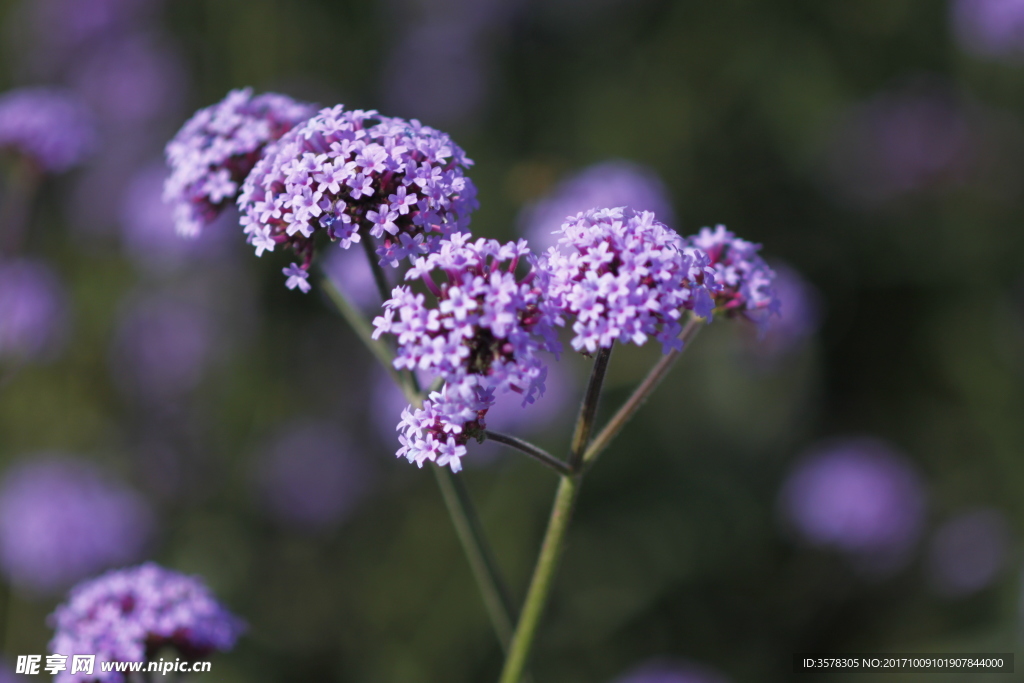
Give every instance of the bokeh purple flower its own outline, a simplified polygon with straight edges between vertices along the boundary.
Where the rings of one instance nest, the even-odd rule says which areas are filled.
[[[467,440],[485,428],[485,416],[496,395],[510,391],[522,396],[523,405],[543,394],[547,368],[540,354],[559,350],[554,328],[558,321],[557,312],[544,293],[547,288],[546,273],[539,269],[524,240],[503,245],[495,240],[480,239],[472,243],[468,235],[459,233],[441,243],[439,251],[418,259],[406,274],[407,281],[423,281],[437,305],[427,306],[427,297],[408,286],[395,287],[382,315],[374,319],[374,339],[386,334],[396,337],[399,346],[394,363],[396,369],[418,370],[442,377],[446,384],[440,392],[432,392],[422,409],[408,408],[402,415],[399,455],[421,466],[426,459],[459,471]],[[517,279],[515,272],[520,260],[532,267],[523,279]]]
[[[728,683],[728,679],[718,672],[708,667],[688,662],[658,658],[639,665],[614,680],[614,683]]]
[[[260,499],[272,516],[286,525],[313,531],[332,527],[343,521],[366,496],[372,475],[369,464],[338,429],[325,423],[304,422],[291,425],[273,439],[259,464],[257,476]]]
[[[214,330],[211,318],[206,309],[194,303],[158,294],[139,298],[130,302],[122,311],[111,349],[110,364],[115,379],[120,387],[128,396],[158,403],[181,399],[197,387],[202,380],[213,358]]]
[[[122,245],[126,253],[134,262],[150,271],[166,271],[187,265],[197,259],[207,256],[219,256],[223,254],[228,231],[216,229],[205,231],[195,239],[183,240],[177,233],[172,208],[163,201],[163,190],[168,171],[162,162],[142,167],[130,180],[124,190],[119,215]],[[229,210],[216,221],[224,221],[236,217],[233,210]]]
[[[92,115],[72,93],[55,87],[36,86],[12,90],[0,95],[0,149],[12,150],[23,156],[44,172],[61,173],[81,163],[96,146],[96,134]]]
[[[172,204],[179,233],[185,236],[195,236],[237,198],[242,183],[261,157],[267,144],[278,139],[314,113],[312,105],[298,102],[284,95],[269,93],[254,96],[251,88],[231,91],[221,102],[197,111],[166,146],[166,155],[171,171],[165,186],[165,201]]]
[[[1004,515],[994,509],[983,508],[963,512],[946,521],[936,529],[929,543],[926,568],[932,588],[939,594],[949,597],[962,597],[978,592],[992,583],[1004,568],[1009,558],[1011,535],[1009,525]]]
[[[368,234],[379,240],[377,251],[381,264],[397,267],[402,259],[413,259],[436,249],[442,238],[467,229],[470,213],[477,207],[475,186],[463,171],[473,163],[447,135],[417,122],[380,116],[374,111],[347,111],[340,105],[324,110],[282,138],[266,152],[245,181],[238,203],[245,231],[258,256],[280,244],[290,248],[300,257],[302,269],[307,270],[314,253],[314,233],[322,230],[345,250]]]
[[[561,181],[548,196],[523,208],[518,217],[519,229],[538,253],[558,244],[558,236],[554,234],[568,218],[596,207],[613,207],[626,206],[638,212],[647,211],[654,213],[662,224],[673,226],[674,212],[667,188],[653,169],[630,161],[615,159],[592,165]]]
[[[178,55],[151,34],[134,33],[105,41],[77,65],[70,79],[82,99],[89,104],[100,120],[116,127],[148,122],[175,113],[181,103],[186,80],[184,68]]]
[[[709,317],[713,304],[708,289],[717,286],[707,256],[696,250],[686,252],[678,234],[657,221],[653,213],[616,209],[592,209],[567,218],[559,231],[559,245],[549,249],[543,264],[551,279],[548,294],[558,308],[574,317],[572,346],[577,351],[593,353],[599,348],[609,348],[616,342],[643,345],[652,337],[661,342],[665,351],[682,347],[680,319],[686,309],[694,310],[698,316]]]
[[[857,204],[871,208],[902,197],[929,191],[946,190],[964,184],[977,163],[979,138],[965,104],[950,87],[933,81],[921,80],[877,95],[850,108],[838,122],[833,131],[827,160],[831,177],[839,192]]]
[[[982,57],[1000,59],[1018,63],[1024,59],[1024,3],[1019,0],[951,0],[950,5],[950,20],[953,33],[960,47],[971,53]]]
[[[799,346],[808,338],[815,334],[820,326],[822,314],[821,296],[817,289],[796,270],[786,264],[776,264],[771,267],[774,274],[772,288],[778,303],[778,314],[770,317],[762,335],[752,345],[756,352],[764,356],[778,357]]]
[[[882,572],[896,569],[903,565],[921,534],[926,507],[925,485],[919,474],[909,461],[885,442],[871,438],[851,438],[817,446],[803,456],[789,475],[781,491],[779,502],[784,520],[804,541],[812,545],[839,550],[855,558],[865,570]]]
[[[697,234],[686,238],[687,245],[700,251],[710,259],[710,266],[713,270],[714,287],[708,287],[714,299],[714,310],[727,316],[741,315],[766,328],[780,311],[780,302],[773,288],[775,273],[758,254],[761,246],[739,238],[720,224],[714,230],[705,227]]]
[[[52,592],[105,568],[137,559],[152,531],[153,515],[143,498],[132,490],[108,477],[97,467],[86,461],[58,454],[36,454],[17,463],[5,475],[0,488],[0,568],[14,585],[36,593]]]
[[[120,683],[126,680],[124,674],[116,671],[102,672],[101,663],[115,661],[145,661],[164,647],[173,647],[185,658],[203,658],[211,652],[230,650],[245,629],[245,624],[219,603],[201,579],[165,569],[152,562],[136,567],[113,571],[75,587],[66,602],[58,607],[49,619],[56,632],[48,646],[51,652],[69,656],[76,654],[96,654],[96,661],[93,675],[63,671],[54,676],[55,683]]]
[[[13,359],[22,361],[47,356],[60,348],[67,328],[68,308],[67,295],[56,273],[45,262],[25,259],[0,263],[0,360]]]

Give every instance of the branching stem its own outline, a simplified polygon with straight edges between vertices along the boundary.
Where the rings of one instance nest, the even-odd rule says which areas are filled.
[[[484,435],[489,439],[513,448],[533,458],[562,475],[569,476],[572,472],[567,464],[542,449],[527,441],[508,435],[490,430],[486,430]]]

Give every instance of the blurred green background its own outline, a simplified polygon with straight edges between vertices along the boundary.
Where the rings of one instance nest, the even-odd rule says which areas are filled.
[[[1021,632],[1020,529],[1024,516],[1024,199],[1020,193],[1024,65],[967,51],[953,36],[949,5],[921,0],[722,0],[718,2],[531,0],[177,0],[149,8],[143,30],[179,60],[179,89],[145,122],[104,127],[101,160],[45,182],[25,251],[54,265],[69,290],[71,316],[67,342],[56,358],[28,363],[0,388],[0,463],[50,450],[90,457],[147,496],[159,520],[148,556],[174,569],[197,573],[252,627],[235,652],[216,658],[212,680],[449,683],[496,680],[502,657],[431,475],[393,458],[395,446],[375,431],[373,362],[319,288],[305,297],[282,286],[280,253],[254,259],[238,231],[211,257],[156,272],[140,266],[125,250],[117,205],[128,172],[160,158],[162,145],[193,111],[242,86],[421,120],[449,132],[471,157],[480,203],[471,228],[479,236],[513,239],[520,210],[580,168],[614,157],[650,166],[665,181],[683,234],[717,222],[764,246],[764,256],[797,269],[819,294],[823,319],[816,334],[768,363],[750,351],[750,332],[723,320],[701,335],[659,392],[588,477],[531,669],[537,682],[609,681],[650,656],[676,657],[713,667],[735,682],[791,680],[793,652],[949,652],[1018,650]],[[928,512],[907,564],[883,576],[866,575],[846,555],[800,542],[779,519],[778,493],[798,456],[823,438],[870,434],[904,452],[927,486]],[[857,189],[877,175],[870,159],[845,175],[843,127],[857,107],[924,82],[969,114],[977,152],[964,167],[942,167],[889,194]],[[333,425],[372,477],[343,520],[311,530],[282,523],[267,509],[259,479],[261,453],[297,419]],[[119,378],[118,320],[129,303],[153,294],[201,301],[219,340],[194,388],[156,403],[137,399]],[[556,483],[550,473],[515,455],[501,454],[463,472],[515,595],[524,593]],[[983,588],[954,598],[931,589],[927,547],[934,529],[961,511],[981,507],[998,510],[1011,531],[999,569]],[[1,85],[72,82],[71,70],[27,58],[37,40],[21,2],[3,2]],[[13,590],[7,609],[5,656],[46,652],[46,616],[62,597]],[[624,398],[659,352],[650,348],[615,353],[604,412]],[[586,364],[567,358],[576,378],[562,419],[536,436],[543,447],[564,451]],[[920,145],[927,151],[947,138],[941,126]],[[914,678],[857,674],[865,682]],[[808,681],[847,680],[841,675],[814,674]]]

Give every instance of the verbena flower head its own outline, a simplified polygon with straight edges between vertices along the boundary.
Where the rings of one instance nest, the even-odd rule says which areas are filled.
[[[82,162],[95,147],[96,135],[92,117],[85,107],[69,92],[54,87],[24,87],[0,95],[0,147],[13,150],[32,162],[42,171],[53,173],[63,172]]]
[[[667,188],[653,169],[630,161],[618,159],[596,163],[561,181],[548,196],[526,207],[521,211],[518,219],[520,229],[537,251],[546,250],[558,243],[557,231],[567,218],[596,207],[608,207],[627,206],[636,211],[651,211],[663,223],[671,227],[674,221],[674,212]]]
[[[714,310],[729,316],[742,315],[761,325],[768,324],[770,317],[780,313],[780,303],[772,287],[775,274],[758,253],[761,246],[737,237],[720,224],[713,230],[706,228],[686,240],[688,247],[698,250],[707,256],[714,273]]]
[[[39,455],[14,466],[6,475],[0,487],[0,567],[12,583],[33,592],[44,593],[66,588],[70,584],[102,569],[136,559],[152,529],[152,513],[142,498],[134,491],[112,481],[92,464],[66,456],[46,454]]]
[[[67,325],[67,297],[61,282],[49,266],[40,261],[21,259],[0,264],[0,361],[11,359],[22,361],[43,356],[59,347]]]
[[[843,440],[814,449],[799,462],[783,487],[780,503],[784,518],[803,539],[813,545],[837,549],[857,558],[869,569],[886,570],[900,566],[907,557],[923,526],[926,501],[923,482],[912,465],[885,443],[874,439],[858,438]]]
[[[447,135],[417,122],[380,116],[374,111],[346,110],[340,105],[322,111],[272,145],[246,180],[238,202],[245,231],[258,256],[280,244],[291,248],[302,262],[295,266],[307,270],[313,257],[315,233],[323,233],[346,249],[368,234],[380,241],[377,251],[382,265],[397,266],[402,259],[410,260],[435,250],[442,239],[466,229],[471,211],[477,207],[475,186],[463,173],[472,163]]]
[[[546,274],[537,268],[525,240],[502,245],[495,240],[480,239],[472,243],[467,234],[455,234],[441,244],[437,252],[419,258],[405,276],[408,281],[422,280],[436,304],[427,305],[428,295],[414,291],[410,285],[395,287],[392,298],[384,303],[384,314],[374,320],[376,338],[385,333],[396,336],[399,346],[394,364],[397,369],[421,370],[445,379],[444,389],[432,393],[421,409],[406,409],[400,426],[402,447],[397,453],[421,466],[426,459],[459,471],[466,442],[484,428],[485,416],[496,394],[512,391],[522,395],[522,404],[530,403],[543,392],[547,369],[539,354],[543,351],[558,352],[554,326],[559,323],[557,311],[544,294],[547,287]],[[530,273],[518,280],[514,271],[523,259],[531,265]]]
[[[980,508],[959,513],[942,524],[935,532],[929,544],[926,568],[932,589],[943,596],[953,598],[971,595],[991,585],[1005,567],[1009,558],[1012,536],[1008,522],[1003,514],[992,508]]]
[[[101,662],[144,661],[164,647],[173,647],[185,658],[203,658],[213,651],[225,651],[231,649],[245,628],[244,624],[219,603],[200,579],[162,568],[152,562],[140,566],[110,572],[73,588],[67,602],[59,606],[49,619],[56,632],[48,646],[51,652],[68,656],[75,654],[96,654],[94,674],[70,673],[70,668],[55,675],[55,683],[120,683],[126,680],[122,672],[102,672]]]
[[[164,199],[174,206],[177,229],[183,236],[195,236],[237,197],[242,182],[260,159],[267,144],[278,139],[314,113],[313,106],[276,93],[266,93],[254,96],[251,88],[232,91],[219,103],[200,110],[188,120],[166,147],[166,158],[172,172],[165,184]]]
[[[545,265],[551,274],[549,294],[559,307],[574,317],[572,347],[578,351],[592,353],[601,347],[608,348],[615,342],[644,344],[651,336],[661,342],[665,350],[681,347],[679,322],[684,310],[689,309],[703,317],[710,315],[713,303],[707,290],[715,288],[715,278],[707,257],[695,249],[685,253],[681,237],[657,221],[652,213],[616,208],[588,210],[567,219],[558,232],[560,246],[549,249]]]

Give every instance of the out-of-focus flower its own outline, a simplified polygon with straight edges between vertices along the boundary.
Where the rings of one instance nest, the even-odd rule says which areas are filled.
[[[940,594],[950,597],[959,597],[972,594],[990,585],[1004,567],[1009,555],[1010,535],[1009,526],[1004,516],[996,510],[986,508],[964,512],[943,523],[935,532],[929,544],[927,556],[927,570],[933,589]]]
[[[172,208],[165,203],[162,197],[164,184],[168,173],[163,163],[147,165],[137,172],[127,185],[122,198],[119,219],[123,247],[132,260],[147,269],[157,271],[173,269],[187,264],[201,256],[222,254],[225,244],[225,230],[209,230],[192,240],[184,240],[177,234]],[[235,212],[229,210],[219,220],[228,220]]]
[[[235,200],[243,181],[261,157],[267,144],[278,139],[314,113],[313,105],[297,102],[284,95],[269,93],[254,96],[251,88],[231,91],[221,102],[200,110],[189,119],[166,147],[166,155],[171,171],[165,186],[165,201],[173,205],[178,231],[185,236],[195,236]]]
[[[63,455],[41,454],[20,462],[7,472],[0,487],[0,566],[13,584],[31,591],[43,593],[65,588],[72,583],[105,568],[137,559],[152,530],[153,522],[151,511],[138,494],[106,477],[93,464]]]
[[[366,495],[371,476],[368,463],[358,455],[344,435],[330,425],[312,422],[293,425],[274,439],[259,465],[258,480],[261,499],[274,517],[287,525],[314,530],[331,527],[343,521]]]
[[[930,190],[941,191],[963,184],[977,164],[979,140],[964,102],[948,87],[935,82],[920,81],[907,86],[884,92],[850,108],[835,127],[827,159],[831,177],[840,192],[854,202],[871,207],[902,197]]]
[[[1024,57],[1024,4],[1019,0],[953,0],[950,4],[950,18],[953,31],[959,45],[965,50],[981,57],[1005,59],[1014,62],[1020,62]]]
[[[757,353],[773,357],[782,355],[798,346],[817,331],[821,321],[821,299],[817,289],[794,269],[784,264],[777,264],[772,267],[774,274],[772,289],[779,304],[778,314],[769,318],[759,339],[752,343],[752,347]]]
[[[479,116],[487,98],[492,68],[492,54],[522,3],[518,0],[459,0],[425,4],[410,0],[399,0],[393,10],[397,25],[389,42],[391,52],[385,64],[382,95],[390,110],[441,125],[456,125],[470,123]]]
[[[372,111],[347,111],[340,105],[322,111],[271,146],[246,179],[238,201],[247,237],[259,256],[281,244],[291,248],[301,259],[301,268],[308,269],[314,250],[314,233],[322,230],[345,250],[368,234],[381,241],[376,250],[382,265],[398,266],[401,260],[432,252],[444,237],[463,231],[468,225],[470,212],[477,207],[475,187],[463,172],[473,162],[443,133],[413,121],[383,117]]]
[[[230,650],[245,629],[244,624],[217,601],[201,579],[165,569],[152,562],[136,567],[110,572],[73,588],[67,602],[58,607],[49,619],[56,632],[49,645],[49,651],[69,656],[76,654],[96,654],[94,673],[62,671],[54,677],[55,683],[123,683],[126,674],[116,671],[103,672],[102,662],[146,661],[167,645],[173,647],[185,658],[194,659],[206,657],[210,652]]]
[[[692,663],[660,659],[655,659],[638,666],[619,677],[615,679],[614,683],[728,683],[728,679],[718,672],[710,668]]]
[[[882,572],[898,568],[906,561],[922,530],[926,504],[925,487],[918,473],[906,459],[886,443],[872,438],[852,438],[815,447],[798,462],[782,488],[779,504],[785,520],[803,540],[813,545],[836,549],[855,557],[865,569]]]
[[[558,308],[574,316],[572,347],[578,351],[593,353],[600,347],[609,348],[616,342],[643,345],[652,337],[661,342],[665,351],[682,347],[680,318],[686,308],[703,317],[710,316],[713,304],[709,290],[718,287],[707,256],[698,250],[686,251],[678,234],[657,221],[652,213],[616,208],[589,210],[568,218],[559,231],[559,246],[550,248],[542,266],[550,273],[549,296]]]
[[[709,265],[713,271],[714,288],[709,287],[714,299],[714,310],[728,316],[742,315],[765,328],[779,313],[780,304],[773,286],[775,274],[758,253],[762,245],[752,243],[737,237],[720,224],[713,230],[704,227],[698,234],[686,238],[687,245],[700,251],[710,259]]]
[[[519,228],[538,253],[558,244],[558,237],[555,233],[566,219],[596,207],[629,207],[638,212],[647,211],[654,213],[663,224],[673,226],[674,214],[667,188],[652,168],[624,160],[609,160],[588,167],[560,182],[548,196],[524,208],[518,218]]]
[[[144,34],[131,34],[114,40],[106,41],[77,66],[71,78],[76,90],[84,101],[88,102],[101,120],[114,126],[142,123],[175,113],[182,99],[186,77],[179,57],[151,36]]]
[[[111,349],[110,364],[115,378],[120,386],[128,395],[158,402],[172,401],[181,398],[197,387],[203,378],[213,355],[213,327],[208,312],[198,305],[161,295],[155,295],[136,300],[123,310]]]
[[[25,87],[0,94],[0,148],[11,149],[28,159],[44,172],[61,173],[82,162],[95,146],[96,136],[92,116],[72,93],[55,87]]]
[[[419,370],[445,378],[445,388],[431,394],[421,409],[408,408],[402,415],[399,455],[421,466],[428,459],[458,471],[468,438],[479,435],[496,394],[512,391],[523,396],[524,405],[543,393],[547,369],[539,353],[559,351],[553,326],[558,322],[557,310],[544,294],[547,287],[545,271],[534,268],[535,262],[524,240],[503,245],[493,239],[470,242],[467,234],[455,234],[434,253],[420,258],[406,274],[407,281],[422,280],[438,304],[429,308],[424,294],[415,293],[410,286],[397,286],[384,306],[384,314],[374,320],[374,339],[385,333],[396,336],[399,346],[394,365],[398,369]],[[521,259],[531,264],[531,271],[520,281],[514,272]],[[440,274],[442,282],[432,279]]]
[[[0,359],[15,359],[22,360],[46,356],[60,347],[67,325],[67,298],[61,282],[49,266],[40,261],[22,259],[0,264]]]

